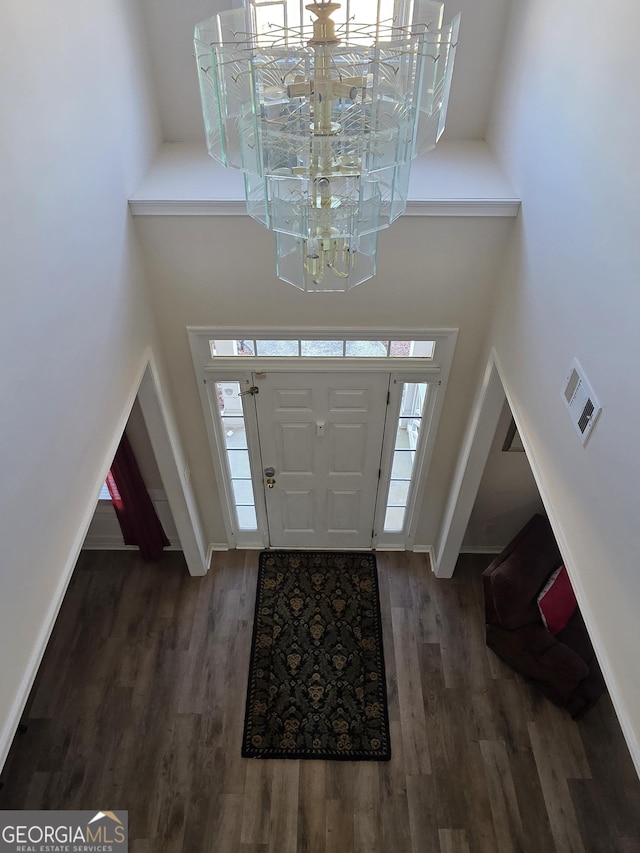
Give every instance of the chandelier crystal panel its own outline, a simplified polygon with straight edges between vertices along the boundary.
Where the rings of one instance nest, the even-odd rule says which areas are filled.
[[[375,275],[378,234],[406,210],[411,159],[434,148],[444,128],[460,17],[443,26],[444,3],[421,0],[377,4],[376,20],[358,24],[339,3],[317,2],[306,5],[306,16],[293,2],[256,2],[227,11],[196,25],[195,45],[208,152],[219,163],[243,171],[247,213],[275,233],[277,276],[301,289],[310,292],[348,290]]]

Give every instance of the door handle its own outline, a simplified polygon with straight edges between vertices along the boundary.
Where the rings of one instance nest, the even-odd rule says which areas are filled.
[[[267,486],[269,489],[273,489],[276,482],[274,478],[271,477],[266,480]]]

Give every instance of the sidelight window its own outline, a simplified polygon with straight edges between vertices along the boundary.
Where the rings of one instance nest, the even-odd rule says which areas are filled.
[[[416,383],[404,382],[403,386],[399,416],[394,442],[386,510],[383,528],[385,532],[401,531],[404,527],[406,511],[409,504],[414,472],[416,456],[427,396],[428,383]]]
[[[239,530],[257,530],[257,525],[254,491],[252,482],[245,420],[240,393],[240,382],[216,382],[216,391],[224,439],[226,460],[233,502]]]

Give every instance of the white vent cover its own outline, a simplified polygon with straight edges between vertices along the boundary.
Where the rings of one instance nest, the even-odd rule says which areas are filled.
[[[563,390],[563,398],[569,412],[572,421],[584,445],[600,413],[601,408],[585,376],[584,372],[575,358],[572,363],[570,373],[566,378]]]

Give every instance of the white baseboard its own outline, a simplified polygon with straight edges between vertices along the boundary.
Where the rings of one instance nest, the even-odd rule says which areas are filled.
[[[80,552],[85,531],[89,525],[92,511],[90,507],[78,534],[69,552],[66,563],[63,568],[47,613],[43,621],[18,690],[15,697],[7,720],[0,734],[0,773],[5,763],[41,662]]]
[[[214,552],[224,552],[230,550],[230,546],[226,543],[209,543],[207,548],[206,561],[207,571],[209,571],[211,567],[211,563]]]
[[[428,555],[430,564],[431,571],[434,572],[436,563],[435,562],[435,549],[433,545],[416,545],[414,544],[411,550],[415,553],[423,553]]]

